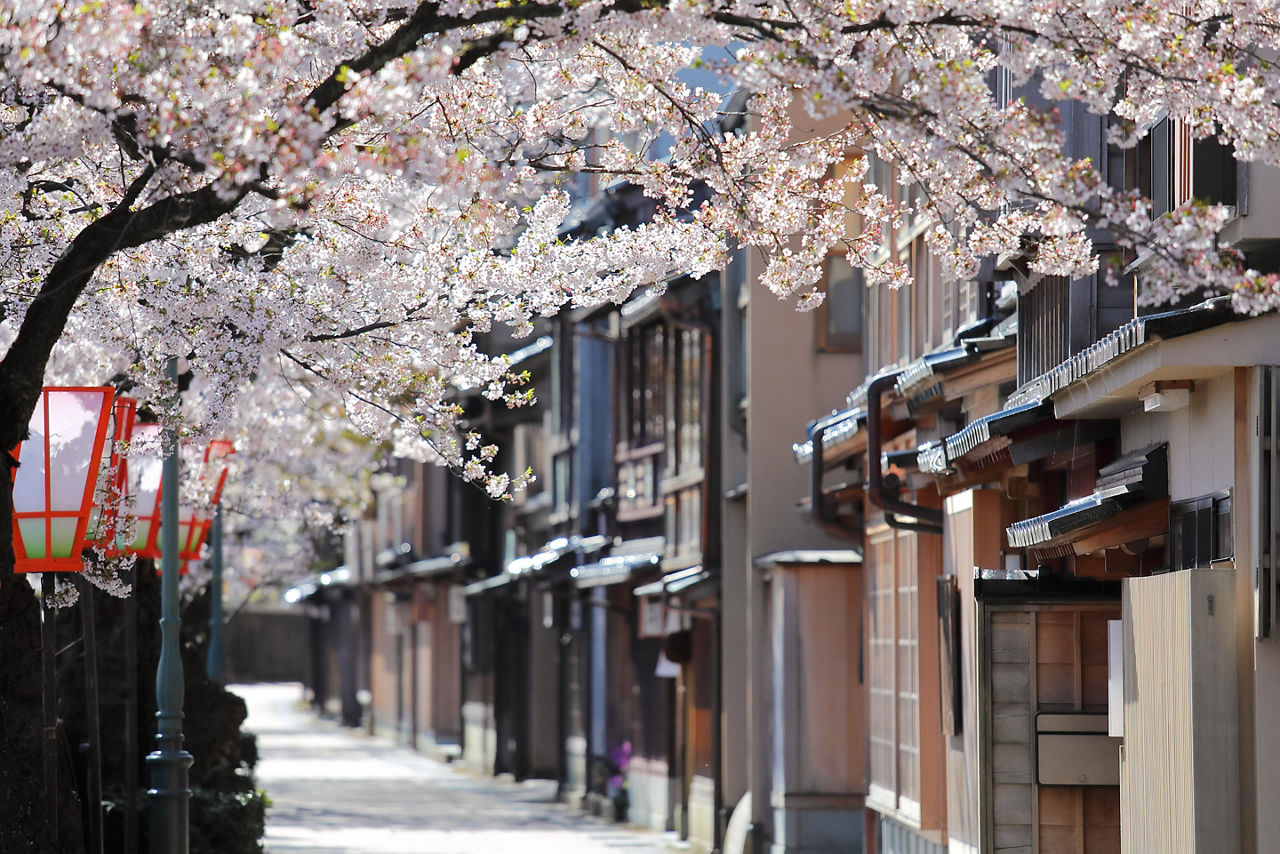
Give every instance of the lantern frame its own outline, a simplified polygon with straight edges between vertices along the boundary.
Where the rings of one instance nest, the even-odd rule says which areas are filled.
[[[229,459],[234,452],[233,442],[223,439],[210,440],[205,450],[202,466],[198,481],[202,492],[207,481],[212,480],[207,501],[201,501],[199,496],[195,504],[181,506],[179,517],[179,559],[184,562],[184,572],[186,562],[199,560],[201,549],[211,528],[215,510],[218,504],[228,475]],[[211,468],[216,473],[210,478]]]
[[[36,443],[29,437],[10,452],[19,465],[13,468],[10,487],[13,498],[12,524],[16,572],[81,571],[83,567],[82,553],[88,542],[87,533],[111,409],[115,392],[111,387],[67,386],[47,386],[42,389],[29,425],[41,424],[39,433],[43,438],[40,451],[33,449]],[[54,509],[54,456],[51,446],[51,404],[54,397],[64,394],[80,397],[100,395],[88,456],[83,465],[84,484],[78,509]],[[31,453],[43,453],[43,507],[36,509],[20,508],[17,486],[21,470],[23,448],[27,448],[27,461],[32,463]],[[23,532],[23,522],[43,521],[43,556],[28,556],[31,546]],[[66,554],[53,554],[64,550],[55,547],[54,520],[74,520],[75,526]],[[95,411],[94,404],[89,403],[84,411],[91,413]]]
[[[106,463],[108,471],[107,493],[100,504],[95,504],[96,515],[91,519],[89,534],[91,545],[100,550],[106,557],[118,557],[125,554],[125,545],[121,540],[127,529],[128,515],[124,508],[129,496],[128,459],[121,446],[132,439],[137,415],[138,401],[134,398],[117,395],[112,411],[112,432],[107,444]]]

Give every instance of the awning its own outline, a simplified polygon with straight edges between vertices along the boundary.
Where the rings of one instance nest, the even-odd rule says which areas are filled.
[[[718,576],[700,567],[692,567],[679,573],[672,573],[680,577],[669,579],[666,584],[666,591],[669,596],[683,595],[686,600],[695,600],[718,590]]]
[[[1110,419],[1056,421],[1052,401],[1045,400],[1011,407],[976,420],[957,433],[921,447],[917,459],[917,465],[922,472],[938,477],[960,474],[964,475],[998,466],[1016,466],[1049,456],[1064,447],[1076,447],[1116,435],[1119,423]]]
[[[507,564],[506,571],[517,576],[541,571],[561,558],[571,553],[593,553],[605,547],[608,543],[607,537],[599,536],[583,537],[575,535],[570,537],[558,537],[549,541],[538,551],[530,555],[518,557]]]
[[[661,298],[668,288],[665,282],[660,285],[651,285],[635,294],[620,306],[618,310],[622,329],[626,330],[643,323],[657,316],[661,308]]]
[[[517,576],[536,572],[561,557],[561,552],[547,550],[516,558],[507,564],[506,572]]]
[[[283,595],[284,601],[289,604],[295,604],[303,599],[315,594],[324,588],[349,586],[353,578],[353,573],[349,566],[343,565],[332,570],[317,574],[298,584],[286,590]]]
[[[597,562],[583,565],[570,570],[570,576],[579,588],[584,588],[614,584],[626,581],[639,569],[648,567],[657,568],[661,559],[661,552],[606,557]]]
[[[906,401],[910,410],[941,394],[940,374],[955,369],[977,360],[981,354],[975,349],[962,345],[926,355],[906,365],[899,374],[894,390]]]
[[[1006,339],[984,339],[979,343],[963,339],[957,346],[926,355],[901,368],[889,368],[869,378],[846,396],[846,409],[815,421],[809,426],[807,441],[791,446],[797,463],[808,465],[813,461],[813,433],[824,427],[823,444],[828,453],[824,455],[824,462],[838,463],[848,456],[838,446],[855,436],[866,423],[867,393],[871,384],[883,376],[896,376],[894,391],[907,402],[908,410],[913,410],[943,393],[942,384],[943,375],[979,361],[986,353],[1011,347],[1015,340],[1012,336]]]
[[[571,553],[588,554],[598,551],[607,544],[607,539],[602,536],[582,537],[557,537],[544,545],[542,549],[533,554],[518,557],[509,562],[504,571],[495,576],[472,583],[464,588],[466,595],[474,595],[498,588],[515,581],[541,574],[545,569]]]
[[[389,569],[403,566],[415,560],[416,556],[411,544],[406,542],[377,552],[374,559],[375,564],[382,569]]]
[[[626,581],[636,572],[646,568],[657,568],[660,564],[665,545],[665,537],[649,537],[624,541],[613,548],[610,555],[595,562],[576,566],[569,571],[569,578],[580,588],[608,585]]]
[[[1160,517],[1160,506],[1167,504],[1168,494],[1167,444],[1160,443],[1126,455],[1100,470],[1096,488],[1090,495],[1070,502],[1057,510],[1015,523],[1007,528],[1008,541],[1012,548],[1030,548],[1047,557],[1059,557],[1075,552],[1074,543],[1096,536],[1103,524],[1113,527],[1141,520],[1143,530],[1119,531],[1120,543],[1127,536],[1134,540],[1150,535],[1151,516]]]
[[[943,442],[946,463],[950,463],[968,454],[980,445],[996,437],[1007,436],[1016,431],[1053,417],[1052,403],[1045,401],[1036,401],[1005,409],[974,421],[957,433],[945,438]]]
[[[811,463],[813,455],[813,435],[819,429],[825,427],[823,434],[823,444],[825,449],[833,449],[856,434],[866,422],[866,407],[861,407],[834,413],[827,417],[813,422],[807,429],[808,437],[805,442],[793,444],[792,449],[797,463],[807,465]],[[825,458],[830,459],[829,453]]]
[[[895,386],[896,393],[905,400],[908,410],[913,412],[930,401],[944,394],[944,375],[979,361],[988,353],[1011,348],[1016,344],[1016,319],[999,320],[997,316],[990,316],[976,322],[957,334],[954,346],[925,355],[902,368]]]
[[[386,585],[441,575],[470,566],[470,557],[461,553],[455,552],[449,554],[418,560],[399,568],[378,573],[373,580],[375,584]]]
[[[507,362],[510,366],[515,366],[533,357],[550,350],[554,342],[552,336],[546,335],[540,337],[530,344],[513,351],[505,355]]]
[[[518,576],[504,572],[497,575],[467,585],[463,588],[465,596],[471,596],[483,593],[506,585],[517,579]]]
[[[655,600],[660,598],[665,602],[677,598],[684,606],[718,592],[719,584],[719,575],[704,569],[700,564],[670,573],[655,581],[635,588],[632,593],[636,598]]]
[[[544,583],[558,583],[570,580],[571,567],[600,552],[613,542],[608,538],[600,535],[585,537],[575,535],[568,537],[558,537],[545,544],[541,550],[533,554],[516,558],[507,565],[507,572],[517,577],[533,577]]]
[[[701,580],[711,576],[699,565],[668,574],[653,582],[635,588],[632,593],[637,597],[653,596],[667,594],[674,594]]]
[[[1191,307],[1134,318],[1093,344],[1022,386],[1010,398],[1007,405],[1011,407],[1047,399],[1116,359],[1151,341],[1174,338],[1213,327],[1229,321],[1247,319],[1233,310],[1230,295],[1210,299]]]
[[[844,566],[854,566],[863,564],[863,556],[860,552],[850,549],[829,549],[825,550],[810,549],[806,550],[786,550],[769,553],[755,558],[753,562],[755,567],[763,569],[779,566],[817,566],[821,565]]]

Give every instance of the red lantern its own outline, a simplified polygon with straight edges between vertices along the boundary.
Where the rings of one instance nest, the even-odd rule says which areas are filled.
[[[226,440],[212,440],[205,450],[203,464],[197,482],[197,494],[194,504],[181,504],[179,528],[179,558],[185,562],[199,560],[201,549],[212,525],[214,513],[227,478],[230,456],[234,451],[233,444]]]
[[[197,474],[194,502],[181,502],[179,512],[179,559],[183,561],[197,560],[212,523],[213,514],[227,477],[228,460],[233,451],[232,442],[225,440],[213,440],[206,448]],[[140,557],[157,558],[161,556],[160,532],[162,499],[162,456],[149,455],[136,460],[130,471],[130,489],[136,500],[138,522],[135,537],[129,549]],[[161,425],[145,424],[135,428],[135,437],[146,440],[161,433]],[[184,456],[194,446],[184,447]]]
[[[28,425],[29,437],[12,453],[19,462],[13,476],[13,537],[17,572],[78,571],[83,568],[82,557],[104,443],[114,390],[106,387],[45,387]]]
[[[128,484],[128,493],[132,498],[135,511],[136,525],[133,539],[125,549],[143,558],[156,558],[160,555],[158,539],[160,534],[161,516],[160,492],[163,463],[162,453],[158,450],[162,432],[162,425],[151,423],[138,425],[134,429],[132,441],[136,443],[156,442],[157,452],[145,455],[135,454],[127,470]]]

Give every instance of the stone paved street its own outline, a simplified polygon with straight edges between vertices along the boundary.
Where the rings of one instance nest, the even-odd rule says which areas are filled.
[[[579,811],[554,802],[554,784],[547,781],[515,783],[467,774],[382,739],[317,720],[298,705],[302,690],[297,685],[235,685],[230,689],[244,697],[250,708],[246,728],[258,735],[260,755],[257,779],[274,804],[268,814],[266,844],[268,854],[630,854],[658,854],[667,850],[664,837],[587,817]]]

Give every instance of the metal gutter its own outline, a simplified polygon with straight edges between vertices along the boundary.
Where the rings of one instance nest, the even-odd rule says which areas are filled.
[[[899,372],[892,371],[879,375],[868,383],[866,394],[868,442],[867,449],[867,497],[872,504],[885,511],[885,520],[891,527],[923,533],[942,534],[943,515],[942,510],[904,503],[897,498],[896,491],[886,487],[882,469],[882,438],[881,399],[883,394],[898,381]],[[916,521],[904,521],[899,515],[910,517]]]
[[[895,384],[895,391],[907,401],[908,409],[912,409],[942,393],[940,374],[974,362],[982,355],[977,349],[963,345],[927,355],[907,364],[901,371]]]
[[[820,423],[814,428],[810,442],[811,451],[810,470],[810,518],[822,531],[841,538],[861,541],[863,533],[861,526],[852,527],[841,523],[829,513],[822,487],[824,471],[825,435],[831,424]]]
[[[971,452],[980,445],[996,437],[1004,436],[1053,417],[1053,409],[1051,401],[1033,401],[999,411],[975,420],[958,432],[921,448],[917,458],[917,465],[921,471],[936,475],[943,475],[952,472],[952,463]]]
[[[1151,341],[1168,339],[1244,318],[1233,310],[1230,295],[1210,299],[1191,307],[1134,318],[1086,348],[1022,386],[1007,400],[1006,409],[1044,400],[1116,359]]]
[[[601,586],[626,581],[638,569],[646,567],[658,567],[662,555],[657,552],[637,554],[606,557],[597,562],[573,568],[569,573],[570,577],[579,588]]]
[[[813,439],[815,432],[821,428],[824,444],[829,446],[839,443],[855,433],[865,421],[866,413],[864,408],[854,408],[834,413],[816,422],[808,428],[809,438],[803,443],[792,444],[793,456],[799,464],[808,464],[813,458],[814,446]]]

